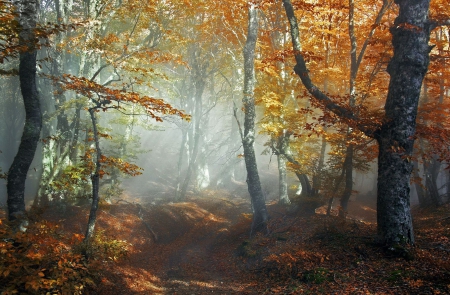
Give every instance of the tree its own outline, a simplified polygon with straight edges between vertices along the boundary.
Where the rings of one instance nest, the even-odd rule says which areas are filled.
[[[388,72],[391,76],[385,108],[385,114],[383,122],[375,128],[360,118],[350,109],[337,104],[315,86],[311,81],[304,59],[300,50],[299,33],[297,22],[291,2],[287,0],[283,0],[286,12],[291,28],[291,35],[297,64],[294,69],[304,85],[312,95],[334,113],[363,131],[377,140],[379,147],[378,161],[377,210],[378,232],[381,242],[391,248],[395,245],[414,244],[414,237],[409,199],[410,186],[409,181],[412,168],[411,158],[414,141],[418,103],[422,82],[428,68],[430,47],[428,43],[433,24],[428,18],[429,0],[414,1],[400,0],[394,2],[399,5],[399,13],[391,29],[394,54],[388,66]]]
[[[185,119],[189,119],[188,115],[166,103],[161,99],[157,99],[152,97],[139,95],[138,93],[129,91],[116,89],[98,84],[91,80],[84,78],[80,78],[69,75],[64,75],[61,81],[65,90],[72,90],[90,99],[91,106],[88,109],[92,125],[92,138],[95,145],[92,151],[87,150],[84,158],[87,168],[85,171],[90,174],[92,185],[92,201],[88,224],[85,236],[85,241],[88,242],[93,237],[96,219],[96,214],[100,198],[99,193],[100,179],[106,173],[102,166],[111,165],[118,166],[118,168],[128,174],[133,175],[140,174],[136,165],[131,165],[119,160],[106,157],[102,154],[100,146],[100,136],[105,136],[98,131],[96,113],[110,109],[121,111],[123,108],[120,104],[127,104],[132,103],[140,106],[146,113],[150,117],[154,119],[158,122],[163,122],[162,115],[175,115]]]
[[[25,182],[28,170],[34,157],[38,142],[42,125],[42,119],[39,98],[36,83],[36,38],[35,31],[37,20],[38,0],[22,0],[17,3],[17,10],[19,13],[19,21],[21,28],[19,35],[19,45],[23,48],[19,56],[20,61],[19,66],[19,72],[20,86],[24,103],[26,116],[24,129],[18,151],[8,172],[7,188],[8,200],[7,198],[9,220],[23,219],[25,212],[25,203],[24,198]]]
[[[255,118],[256,114],[255,110],[254,93],[254,59],[258,28],[258,9],[256,5],[250,1],[248,11],[248,31],[247,40],[243,50],[244,60],[244,81],[243,100],[244,118],[244,130],[242,135],[242,139],[247,175],[248,190],[251,198],[253,210],[253,219],[251,232],[259,231],[268,232],[267,226],[268,216],[257,167],[256,158],[254,149],[255,129]]]
[[[355,4],[353,0],[349,0],[349,17],[348,21],[350,42],[351,46],[350,55],[350,62],[349,95],[350,93],[349,104],[350,108],[355,108],[356,104],[357,91],[356,82],[359,69],[369,42],[374,34],[376,29],[380,24],[384,15],[392,4],[392,0],[384,0],[382,5],[371,28],[368,36],[365,40],[359,53],[357,51],[357,39],[355,31]],[[345,175],[345,188],[340,201],[340,205],[339,216],[344,217],[347,212],[348,204],[353,188],[353,173],[354,151],[356,147],[354,145],[350,140],[346,148],[345,159],[343,165],[343,171]],[[351,136],[352,131],[349,127],[347,130],[347,137]]]

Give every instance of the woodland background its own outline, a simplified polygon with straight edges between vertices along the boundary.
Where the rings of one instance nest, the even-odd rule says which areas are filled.
[[[99,294],[125,294],[172,294],[221,292],[225,294],[321,293],[352,294],[435,294],[450,292],[448,205],[450,198],[449,147],[449,3],[444,0],[431,1],[430,7],[429,64],[419,92],[411,152],[393,140],[388,149],[406,162],[408,182],[403,199],[407,217],[412,203],[415,237],[393,227],[395,235],[385,229],[377,205],[377,162],[379,137],[373,136],[386,122],[386,103],[393,71],[387,68],[395,53],[392,41],[395,29],[416,30],[398,21],[405,1],[292,1],[298,25],[301,48],[293,47],[290,25],[284,11],[291,1],[194,1],[25,0],[0,2],[0,83],[2,91],[0,102],[0,181],[1,225],[0,282],[2,294]],[[298,56],[304,59],[309,76],[331,102],[317,99],[314,90],[302,85]],[[35,113],[35,150],[19,154],[28,126],[25,122]],[[28,160],[31,168],[20,168],[24,181],[14,178],[13,162]],[[39,108],[27,108],[26,86]],[[35,75],[24,78],[27,60]],[[255,163],[247,162],[255,154]]]

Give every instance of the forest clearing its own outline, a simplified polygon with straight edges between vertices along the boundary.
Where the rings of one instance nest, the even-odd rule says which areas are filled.
[[[0,295],[19,294],[44,295],[129,294],[450,294],[450,1],[444,0],[82,0],[0,0]]]

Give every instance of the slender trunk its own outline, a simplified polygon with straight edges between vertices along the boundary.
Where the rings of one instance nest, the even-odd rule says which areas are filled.
[[[7,182],[7,192],[8,220],[25,219],[25,202],[24,197],[26,176],[33,159],[37,147],[42,126],[42,119],[38,94],[36,83],[36,60],[37,52],[35,48],[35,35],[34,30],[36,26],[37,18],[38,1],[34,0],[24,0],[19,2],[19,22],[22,28],[19,34],[19,45],[26,47],[26,51],[20,53],[19,73],[20,85],[25,108],[25,123],[21,140],[17,153],[9,170]]]
[[[93,237],[96,221],[96,216],[100,197],[99,196],[99,184],[101,164],[101,158],[102,156],[100,148],[99,141],[97,126],[97,122],[95,114],[95,108],[90,108],[89,111],[92,123],[93,129],[93,135],[95,143],[96,157],[95,169],[91,175],[92,187],[92,201],[91,208],[89,216],[87,228],[84,240],[84,242],[89,243],[89,240]]]
[[[258,13],[254,3],[249,3],[249,16],[247,40],[244,49],[244,90],[243,103],[245,116],[244,121],[243,146],[247,173],[247,178],[248,190],[251,197],[253,208],[253,219],[251,233],[258,231],[268,232],[267,222],[268,216],[257,167],[256,158],[254,149],[255,131],[255,119],[256,115],[254,97],[254,58],[258,27]]]
[[[438,207],[442,205],[442,201],[439,192],[437,184],[437,180],[439,173],[440,166],[440,162],[438,161],[437,156],[433,156],[429,163],[425,163],[424,166],[425,181],[426,191],[428,198],[433,206]]]
[[[278,168],[279,176],[279,203],[282,204],[287,205],[291,203],[288,194],[287,176],[286,161],[285,157],[282,155],[277,155]]]
[[[177,173],[176,190],[176,194],[175,199],[180,201],[181,197],[181,184],[182,186],[181,179],[181,169],[183,165],[183,156],[186,148],[187,136],[187,130],[181,128],[182,137],[180,145],[178,160],[177,165]]]
[[[414,182],[415,188],[417,195],[420,207],[426,207],[428,206],[426,196],[425,198],[425,193],[421,182],[419,182],[420,177],[419,170],[419,166],[417,161],[414,161],[413,166],[413,175],[415,179]]]
[[[291,203],[288,196],[287,177],[286,156],[282,153],[278,152],[277,157],[279,177],[279,203],[287,205]],[[289,147],[290,133],[284,129],[282,134],[278,138],[277,146],[278,144],[277,151],[283,151]]]
[[[300,172],[295,172],[296,175],[299,180],[300,184],[302,188],[301,195],[299,196],[305,197],[309,197],[313,196],[313,193],[311,185],[306,174],[298,173]]]
[[[332,195],[329,199],[327,211],[327,216],[330,216],[331,214],[332,207],[335,196],[338,193],[336,193],[338,190],[341,183],[344,178],[345,174],[345,164],[344,164],[340,175],[335,181],[334,186],[332,190]],[[340,212],[339,213],[340,215]]]
[[[344,217],[347,215],[348,207],[348,203],[351,196],[352,191],[353,187],[353,145],[349,144],[347,147],[345,161],[344,159],[344,164],[343,168],[345,172],[345,186],[343,194],[341,197],[340,202],[339,217]]]
[[[227,161],[221,170],[211,182],[214,186],[221,187],[228,188],[235,180],[236,175],[235,171],[237,164],[242,160],[238,156],[238,151],[240,147],[240,144],[238,139],[239,135],[238,125],[234,116],[231,116],[232,121],[231,122],[230,134],[228,139],[227,152]]]
[[[180,199],[184,199],[186,196],[188,186],[196,168],[197,162],[197,158],[199,151],[200,147],[201,131],[202,109],[202,97],[205,84],[202,78],[198,72],[197,77],[195,99],[195,122],[193,143],[193,147],[192,152],[187,171],[180,193]]]
[[[349,0],[349,33],[351,49],[350,54],[351,63],[350,70],[350,82],[349,80],[350,95],[349,104],[351,108],[355,107],[356,99],[356,80],[357,74],[359,67],[357,56],[357,42],[356,37],[354,31],[354,0]],[[348,204],[353,188],[353,153],[354,147],[351,143],[346,146],[346,154],[343,168],[345,175],[345,186],[343,194],[340,200],[339,217],[345,217],[347,213],[348,209]],[[352,130],[348,128],[347,138],[350,138]],[[360,56],[365,52],[361,51]]]
[[[196,174],[196,185],[195,187],[197,191],[201,191],[205,188],[209,186],[210,182],[210,178],[208,162],[208,153],[207,144],[208,140],[207,137],[209,122],[209,112],[207,112],[202,118],[201,126],[203,126],[201,132],[199,142],[199,152],[197,157]]]
[[[70,154],[69,156],[70,160],[73,164],[77,163],[78,149],[78,141],[80,129],[81,110],[81,106],[77,106],[75,111],[75,115],[73,121],[74,126],[73,129],[73,135],[72,140],[70,146]]]
[[[325,134],[322,134],[321,147],[318,163],[317,169],[313,177],[313,193],[315,196],[319,196],[319,193],[322,187],[322,172],[324,165],[326,150],[327,143],[326,136]],[[326,132],[326,130],[323,131]]]

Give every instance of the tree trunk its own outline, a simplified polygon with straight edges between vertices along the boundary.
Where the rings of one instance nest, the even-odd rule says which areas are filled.
[[[426,191],[428,198],[433,206],[438,207],[442,205],[442,202],[437,184],[437,179],[439,174],[440,164],[435,154],[431,159],[429,163],[425,163],[424,166],[425,181]]]
[[[345,186],[344,191],[341,197],[340,202],[339,217],[344,217],[347,215],[348,209],[348,204],[353,188],[353,146],[354,145],[350,144],[347,146],[346,153],[346,157],[345,157],[343,169],[345,174]]]
[[[296,175],[299,180],[300,184],[302,188],[301,195],[303,197],[312,197],[313,195],[313,191],[310,183],[306,174],[298,173],[300,172],[295,172]]]
[[[100,148],[99,141],[97,126],[97,121],[95,115],[95,107],[89,109],[91,119],[93,128],[93,135],[95,143],[96,151],[96,158],[95,169],[91,175],[92,187],[92,201],[91,208],[89,216],[87,228],[84,240],[85,243],[89,243],[90,239],[93,238],[96,221],[96,215],[100,198],[99,195],[99,184],[101,164],[100,160],[102,156]]]
[[[286,160],[284,156],[282,155],[277,155],[278,168],[279,176],[279,202],[280,204],[289,205],[291,202],[288,195],[287,174],[286,164]]]
[[[243,160],[238,157],[238,153],[241,144],[238,139],[239,135],[239,131],[237,122],[238,118],[235,118],[232,114],[231,119],[232,119],[231,124],[230,133],[227,142],[227,155],[226,162],[223,167],[216,175],[211,182],[212,185],[219,187],[225,188],[230,187],[236,180],[236,167],[239,162]]]
[[[414,182],[415,187],[419,203],[420,207],[422,207],[423,208],[428,206],[428,204],[423,187],[421,181],[419,184],[419,179],[421,179],[419,173],[419,166],[417,161],[414,161],[413,166],[413,175],[415,179]]]
[[[175,199],[178,200],[182,199],[181,196],[181,185],[182,187],[181,178],[181,171],[183,164],[183,156],[185,152],[186,148],[187,138],[187,130],[182,128],[181,126],[180,130],[182,134],[181,136],[181,140],[178,157],[177,166],[177,178],[175,188],[176,186]]]
[[[196,169],[197,162],[197,157],[199,153],[200,146],[201,132],[202,108],[202,97],[205,85],[202,75],[203,73],[200,72],[199,65],[197,65],[196,68],[197,73],[195,74],[196,78],[195,89],[196,87],[195,96],[195,119],[194,117],[195,124],[194,129],[193,148],[191,158],[189,162],[187,171],[186,176],[182,185],[179,198],[182,199],[186,198],[187,189],[193,174]]]
[[[379,131],[375,134],[379,145],[378,168],[378,187],[377,210],[378,232],[383,243],[390,247],[397,244],[414,244],[414,237],[409,199],[410,185],[410,176],[412,169],[411,157],[413,150],[417,111],[421,86],[428,67],[430,47],[428,45],[431,27],[428,17],[429,0],[410,1],[406,0],[395,0],[399,7],[399,14],[391,30],[394,55],[389,64],[387,70],[391,77],[385,107],[385,120]]]
[[[25,203],[24,199],[25,183],[28,170],[32,162],[37,147],[42,126],[42,118],[40,109],[40,105],[36,83],[36,56],[37,54],[34,42],[36,37],[34,31],[36,27],[37,17],[38,1],[34,0],[23,0],[19,2],[18,12],[20,12],[19,21],[22,29],[19,35],[19,45],[28,49],[20,54],[19,73],[20,85],[26,113],[25,124],[21,140],[18,151],[10,168],[8,173],[7,186],[7,192],[8,220],[21,219],[25,217]]]
[[[325,158],[327,142],[325,134],[322,134],[321,144],[321,148],[318,162],[317,169],[312,179],[313,183],[313,193],[315,196],[319,196],[320,191],[322,188],[322,176]]]
[[[251,198],[253,209],[253,219],[251,232],[259,231],[268,232],[267,222],[268,216],[257,167],[256,158],[254,149],[255,131],[255,119],[256,115],[254,97],[254,58],[258,27],[258,13],[255,4],[249,2],[249,16],[247,40],[244,49],[244,90],[243,103],[245,116],[244,121],[243,145],[245,162],[246,165],[248,190]]]

